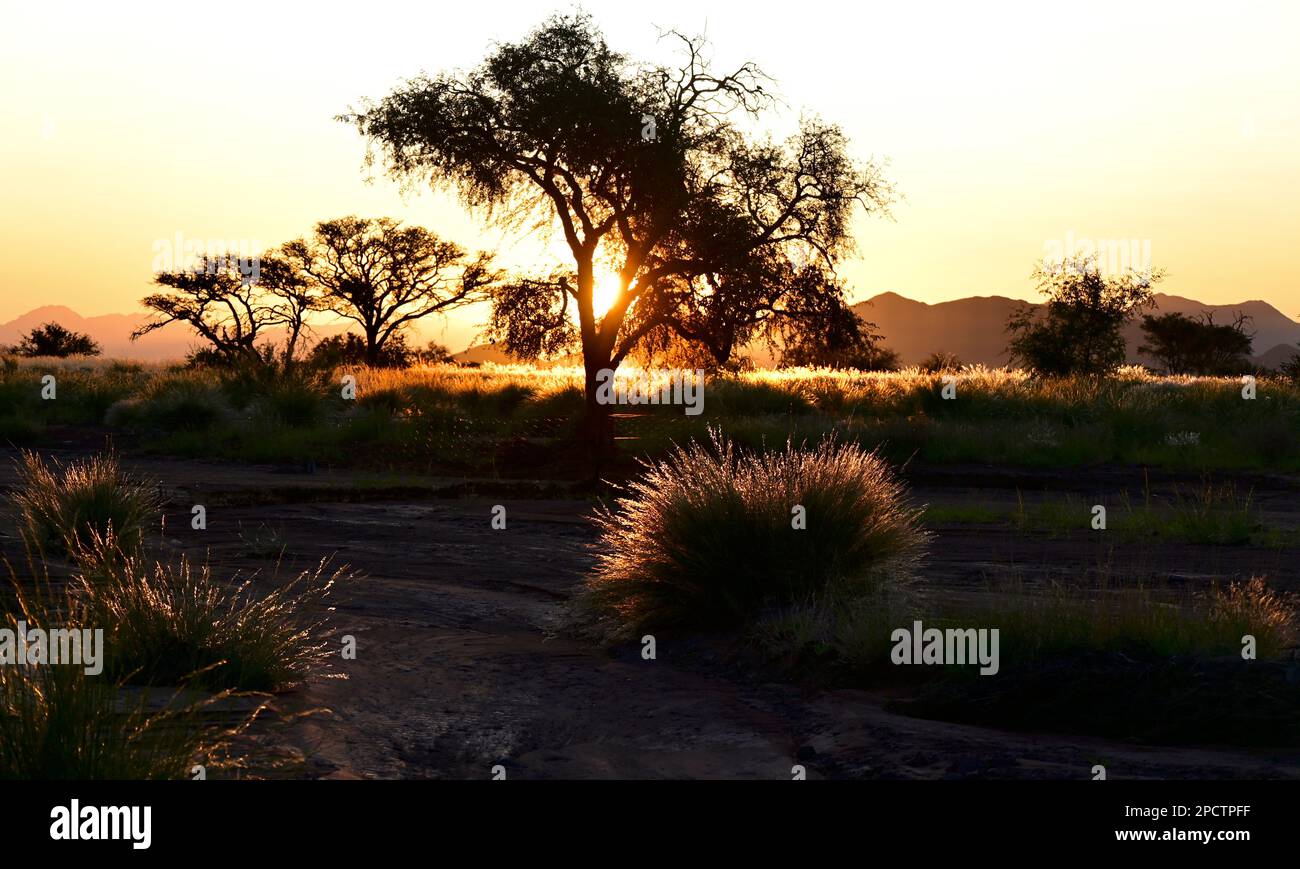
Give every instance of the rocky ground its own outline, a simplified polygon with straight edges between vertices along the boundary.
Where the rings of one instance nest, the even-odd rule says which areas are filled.
[[[355,636],[358,655],[279,702],[286,707],[329,709],[265,738],[285,742],[301,759],[287,774],[306,777],[489,778],[498,764],[510,778],[789,778],[796,763],[815,777],[944,778],[973,776],[1088,779],[1094,763],[1105,763],[1110,778],[1300,777],[1300,751],[1150,747],[1069,736],[1014,733],[912,718],[886,710],[887,692],[827,690],[776,682],[734,662],[723,644],[697,638],[660,638],[657,660],[643,660],[636,649],[599,650],[556,630],[592,557],[591,499],[548,497],[557,486],[273,468],[165,460],[127,460],[128,467],[160,481],[170,501],[162,548],[212,563],[219,571],[262,571],[257,583],[274,583],[325,557],[358,571],[337,593],[329,619],[332,641]],[[933,594],[974,594],[1002,579],[1032,583],[1099,570],[1196,585],[1259,574],[1283,588],[1300,588],[1294,549],[1105,543],[1102,539],[1017,534],[1007,529],[956,524],[939,526],[926,576]],[[987,468],[912,469],[907,473],[920,502],[1014,505],[1019,498],[1141,490],[1142,475],[1116,468],[1088,474],[1088,491],[1077,490],[1077,475],[1011,473]],[[1271,523],[1300,525],[1300,487],[1293,478],[1242,478]],[[207,507],[207,530],[189,528],[193,504]],[[12,452],[0,458],[0,487],[12,484]],[[492,507],[506,507],[507,529],[492,529]],[[9,525],[2,540],[7,557],[15,557],[16,536]]]

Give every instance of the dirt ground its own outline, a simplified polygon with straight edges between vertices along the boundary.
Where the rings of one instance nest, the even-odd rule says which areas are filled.
[[[1104,763],[1110,778],[1300,777],[1300,751],[1151,747],[1056,735],[1019,734],[912,718],[885,710],[886,693],[815,689],[773,682],[738,665],[715,644],[699,639],[661,637],[656,660],[642,660],[637,648],[602,651],[555,632],[592,558],[591,499],[535,497],[554,486],[336,472],[294,473],[275,468],[163,460],[126,460],[127,467],[161,482],[170,500],[162,547],[212,564],[222,572],[262,570],[258,583],[273,583],[326,557],[359,571],[337,594],[329,618],[332,642],[355,636],[358,654],[282,701],[291,708],[325,707],[330,712],[305,719],[273,738],[287,741],[302,758],[291,774],[311,778],[489,778],[499,764],[510,778],[790,778],[797,763],[813,778],[1090,778],[1093,764]],[[1000,578],[1035,583],[1101,569],[1196,587],[1212,580],[1265,575],[1274,585],[1300,591],[1295,549],[1161,545],[1124,546],[1086,539],[1014,534],[1003,528],[939,525],[926,575],[933,594],[972,594]],[[1078,475],[1019,473],[989,468],[908,468],[919,502],[1013,506],[1019,498],[1141,490],[1141,474],[1118,468],[1088,473],[1090,491],[1076,490]],[[1300,483],[1290,477],[1243,478],[1269,522],[1293,528],[1300,523]],[[0,456],[0,488],[13,484],[13,452]],[[206,506],[208,529],[190,529],[190,507]],[[492,506],[507,510],[506,530],[491,528]],[[0,543],[13,559],[17,536],[9,524]],[[1153,477],[1156,489],[1174,481]]]

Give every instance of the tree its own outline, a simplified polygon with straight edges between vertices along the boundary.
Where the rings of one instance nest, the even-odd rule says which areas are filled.
[[[865,322],[849,307],[840,307],[824,311],[808,311],[793,315],[783,323],[779,333],[780,367],[805,367],[848,368],[864,370],[895,370],[900,366],[897,353],[879,344],[883,336],[877,332],[875,324]]]
[[[324,369],[331,369],[342,366],[357,366],[366,365],[383,368],[405,368],[413,362],[416,352],[409,346],[405,333],[396,332],[378,348],[376,356],[363,338],[351,331],[343,335],[334,335],[323,339],[314,345],[309,358],[312,365]]]
[[[417,77],[381,100],[339,118],[356,126],[395,178],[454,187],[465,202],[508,226],[559,230],[572,262],[559,272],[515,282],[493,294],[499,335],[510,352],[580,347],[586,375],[585,436],[597,457],[612,448],[612,429],[597,390],[600,371],[615,369],[644,339],[669,333],[706,347],[716,359],[726,360],[737,346],[771,329],[808,293],[828,293],[823,306],[848,306],[833,276],[835,264],[851,247],[849,223],[855,206],[885,212],[893,194],[875,165],[853,162],[840,129],[807,116],[789,139],[780,144],[744,131],[774,105],[760,70],[750,62],[725,75],[712,71],[702,41],[673,33],[685,53],[680,66],[637,65],[610,49],[588,15],[554,16],[521,42],[498,45],[471,73]],[[604,271],[618,286],[608,310],[597,310],[594,287]]]
[[[384,345],[408,326],[421,318],[480,300],[497,275],[491,270],[491,256],[481,253],[471,259],[461,247],[417,226],[404,226],[391,218],[367,219],[348,217],[318,223],[311,239],[299,239],[284,245],[283,250],[306,279],[318,289],[323,307],[360,325],[368,364],[379,364],[384,357]]]
[[[1045,375],[1099,375],[1109,373],[1124,363],[1126,346],[1121,330],[1143,308],[1153,304],[1152,286],[1164,277],[1160,271],[1140,272],[1130,270],[1122,275],[1111,277],[1103,276],[1094,257],[1067,259],[1059,263],[1040,263],[1033,273],[1039,291],[1048,298],[1041,312],[1028,305],[1023,306],[1009,317],[1007,329],[1013,335],[1008,347],[1012,361]]]
[[[940,350],[932,353],[920,363],[919,367],[921,371],[932,374],[953,371],[959,371],[962,367],[962,362],[956,354]]]
[[[1279,373],[1292,380],[1300,383],[1300,353],[1293,353],[1290,359],[1282,364],[1279,370]]]
[[[285,329],[285,339],[279,354],[286,365],[292,363],[306,327],[305,317],[318,306],[317,298],[291,262],[273,253],[266,253],[250,264],[229,256],[205,256],[191,269],[158,273],[154,282],[167,290],[144,297],[141,305],[153,311],[156,316],[131,334],[133,340],[176,321],[187,324],[211,346],[201,357],[225,364],[243,363],[263,364],[276,355],[266,336],[274,329]]]
[[[28,333],[11,349],[14,354],[26,357],[36,357],[40,356],[65,358],[71,356],[98,356],[101,352],[101,346],[88,335],[72,331],[55,322],[47,322]]]
[[[1246,329],[1251,317],[1238,312],[1231,324],[1214,324],[1212,312],[1205,311],[1198,321],[1177,312],[1156,316],[1144,314],[1141,327],[1146,341],[1138,350],[1155,358],[1169,374],[1224,375],[1238,374],[1254,369],[1250,357],[1254,336]]]

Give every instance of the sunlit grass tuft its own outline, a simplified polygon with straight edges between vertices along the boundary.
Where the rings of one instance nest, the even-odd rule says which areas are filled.
[[[24,534],[33,545],[52,548],[56,552],[75,554],[102,539],[114,539],[122,548],[135,549],[140,546],[146,533],[159,519],[163,500],[158,487],[136,479],[121,470],[117,457],[111,453],[99,454],[61,465],[53,460],[47,461],[35,452],[24,451],[18,462],[18,484],[11,496]]]
[[[175,566],[128,558],[104,561],[100,568],[82,577],[79,592],[92,619],[109,628],[107,668],[113,674],[134,684],[166,685],[193,684],[209,690],[279,691],[299,683],[328,656],[320,635],[322,623],[310,610],[326,599],[335,583],[347,574],[346,567],[330,571],[326,562],[265,593],[258,593],[251,578],[233,586],[215,581],[207,565],[195,569],[185,559]]]
[[[860,597],[908,582],[926,546],[927,534],[917,526],[918,511],[908,504],[903,487],[882,459],[856,446],[826,441],[813,449],[787,444],[784,451],[745,453],[714,431],[709,448],[695,443],[675,449],[665,461],[651,463],[613,510],[599,513],[600,538],[595,547],[597,566],[588,583],[586,601],[598,615],[601,633],[614,639],[634,636],[643,629],[669,625],[712,628],[742,624],[768,608],[789,605],[830,592]]]

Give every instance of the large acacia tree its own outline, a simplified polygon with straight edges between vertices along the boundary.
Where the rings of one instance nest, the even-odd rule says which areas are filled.
[[[453,185],[465,202],[510,225],[558,229],[571,256],[571,268],[502,286],[495,294],[494,322],[512,352],[580,346],[586,371],[587,433],[594,447],[609,448],[608,411],[597,402],[597,374],[620,364],[641,342],[670,335],[702,345],[720,361],[750,339],[796,313],[846,306],[844,286],[835,278],[835,264],[851,248],[850,222],[854,207],[883,212],[892,196],[876,165],[853,161],[839,127],[806,117],[791,137],[779,143],[751,132],[775,105],[761,70],[749,62],[726,74],[713,71],[700,40],[673,34],[684,50],[680,65],[640,65],[611,50],[588,15],[555,16],[520,42],[497,45],[472,72],[417,76],[380,101],[340,117],[361,131],[392,175],[405,181]],[[594,289],[601,269],[617,275],[619,293],[607,310],[597,310]]]

